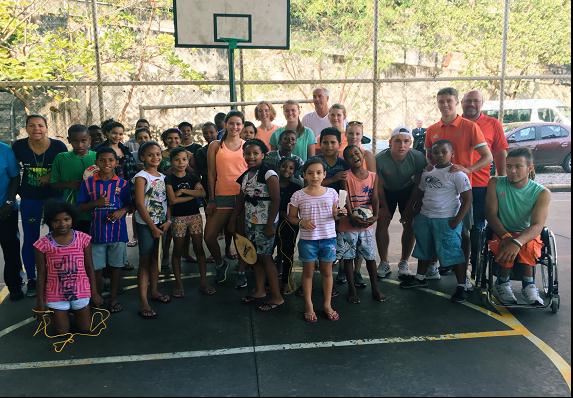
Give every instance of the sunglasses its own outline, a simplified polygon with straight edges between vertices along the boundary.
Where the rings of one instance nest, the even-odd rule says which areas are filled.
[[[359,125],[359,126],[363,126],[363,123],[359,121],[350,121],[349,123],[348,121],[348,126]]]

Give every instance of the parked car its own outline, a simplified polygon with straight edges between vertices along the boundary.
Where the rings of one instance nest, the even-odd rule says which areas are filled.
[[[378,139],[377,138],[376,147],[376,151],[375,155],[382,151],[383,150],[388,148],[389,144],[388,140]],[[369,151],[373,152],[372,149],[372,140],[371,138],[367,136],[363,136],[361,143],[362,143],[362,148]]]
[[[519,122],[551,122],[571,125],[571,111],[570,107],[564,104],[560,100],[548,99],[523,99],[521,100],[510,100],[504,101],[504,109],[503,124]],[[482,108],[482,112],[487,115],[495,118],[499,118],[499,101],[485,101]]]
[[[506,136],[510,149],[518,147],[527,147],[532,150],[534,157],[534,164],[537,166],[561,166],[566,172],[571,173],[571,131],[570,126],[564,124],[554,123],[514,123],[506,126],[505,129]]]

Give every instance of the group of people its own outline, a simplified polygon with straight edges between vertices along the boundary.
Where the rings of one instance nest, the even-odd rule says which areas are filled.
[[[223,284],[227,280],[230,239],[236,231],[246,236],[256,247],[257,261],[253,266],[255,286],[241,301],[246,304],[254,303],[261,312],[273,311],[285,304],[284,296],[295,292],[305,299],[304,320],[312,324],[318,320],[311,297],[314,268],[318,266],[322,279],[324,315],[333,322],[341,318],[331,303],[338,292],[333,283],[348,285],[347,301],[359,304],[358,288],[367,287],[360,270],[364,260],[369,275],[372,299],[382,303],[385,299],[376,280],[390,276],[388,229],[397,207],[403,229],[398,273],[401,288],[421,287],[453,269],[458,282],[451,301],[463,302],[472,286],[466,271],[480,248],[476,237],[488,222],[495,235],[490,245],[501,268],[495,288],[502,302],[515,302],[508,273],[516,262],[525,268],[522,293],[529,304],[542,304],[531,271],[541,250],[539,234],[546,220],[550,193],[529,177],[533,170],[532,153],[524,148],[509,152],[500,122],[481,113],[482,94],[471,90],[461,100],[463,115],[457,115],[458,91],[449,87],[439,90],[436,97],[441,119],[425,130],[424,153],[411,149],[415,138],[409,128],[400,125],[392,131],[388,148],[376,155],[362,147],[363,123],[348,120],[343,104],[328,105],[329,91],[321,87],[313,90],[314,111],[301,118],[299,103],[289,100],[282,106],[287,125],[280,127],[272,123],[277,113],[270,102],[259,102],[254,113],[259,125],[246,121],[241,111],[233,110],[201,125],[205,146],[193,142],[193,126],[186,121],[161,133],[162,145],[153,139],[148,121],[138,120],[133,138],[124,144],[125,126],[111,119],[97,126],[72,125],[67,132],[71,151],[60,141],[48,137],[45,117],[31,114],[26,121],[28,137],[16,141],[12,146],[0,145],[0,220],[3,224],[0,235],[5,261],[4,277],[12,300],[23,298],[20,255],[12,248],[20,247],[16,198],[19,193],[24,239],[21,251],[27,278],[27,296],[36,296],[36,308],[53,310],[57,331],[69,331],[68,310],[76,311],[79,328],[89,328],[89,301],[102,306],[102,277],[106,272],[111,280],[108,307],[112,313],[123,310],[118,298],[120,271],[127,263],[126,245],[139,246],[138,281],[139,315],[147,320],[158,317],[150,302],[168,303],[173,298],[185,297],[180,265],[192,245],[200,273],[199,291],[208,296],[217,292],[207,279],[204,241],[215,264],[215,284]],[[170,263],[176,280],[171,295],[158,291],[158,252],[168,256],[170,241],[174,245]],[[295,290],[291,276],[297,239],[298,257],[303,266],[301,287]],[[236,288],[247,287],[246,264],[239,259]],[[132,213],[134,239],[129,242],[126,216]],[[217,237],[226,231],[226,257],[222,255]],[[411,275],[408,262],[411,255],[419,260],[417,271]],[[49,228],[49,234],[40,238],[41,219]],[[497,176],[490,177],[491,161],[496,165]],[[204,229],[200,207],[204,207],[206,222]],[[337,276],[333,278],[334,263],[338,263]],[[376,265],[376,247],[381,261]]]

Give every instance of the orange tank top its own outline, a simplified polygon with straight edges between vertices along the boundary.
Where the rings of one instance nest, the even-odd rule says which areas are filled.
[[[240,192],[240,186],[236,181],[248,168],[243,156],[243,152],[242,147],[245,141],[241,139],[241,145],[238,150],[233,151],[226,147],[223,141],[221,141],[219,149],[216,155],[216,166],[217,178],[215,184],[215,196],[221,196],[238,195]]]

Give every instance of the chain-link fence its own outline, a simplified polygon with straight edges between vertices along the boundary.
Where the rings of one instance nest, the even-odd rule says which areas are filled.
[[[311,7],[303,0],[291,0],[291,50],[241,50],[236,57],[237,95],[239,102],[301,100],[302,114],[312,111],[312,89],[325,86],[330,92],[330,103],[343,103],[348,111],[347,120],[363,120],[366,134],[384,139],[393,126],[403,123],[411,126],[420,118],[426,126],[439,118],[434,96],[440,87],[455,86],[461,93],[476,88],[482,89],[485,99],[530,98],[560,99],[566,106],[571,104],[570,49],[565,59],[554,56],[553,48],[570,48],[570,35],[560,35],[562,30],[570,32],[570,20],[550,35],[538,34],[538,41],[522,43],[529,33],[523,28],[526,22],[535,23],[535,15],[542,15],[547,25],[560,18],[557,10],[548,16],[545,3],[525,4],[507,1],[491,0],[452,3],[448,1],[391,2],[358,0],[321,1],[325,9],[316,11],[318,2]],[[37,6],[32,17],[46,37],[62,28],[70,34],[59,37],[72,50],[79,39],[86,40],[92,53],[84,58],[69,58],[74,50],[51,55],[79,65],[61,65],[75,73],[83,68],[89,71],[78,81],[0,81],[0,131],[4,140],[11,140],[23,133],[25,113],[39,113],[48,117],[50,134],[63,137],[72,123],[97,124],[108,117],[120,120],[130,132],[139,117],[146,117],[156,133],[186,120],[197,126],[228,110],[229,93],[225,50],[172,48],[173,24],[169,1],[119,0],[113,3],[97,2],[97,18],[92,19],[93,1],[67,1],[29,0]],[[254,105],[242,106],[248,120],[254,121]],[[281,107],[277,104],[277,125],[284,122]],[[458,21],[449,22],[443,17],[438,24],[432,15],[443,15]],[[536,65],[527,56],[536,53]],[[473,12],[472,19],[465,15],[470,8]],[[466,41],[462,47],[457,36]]]

